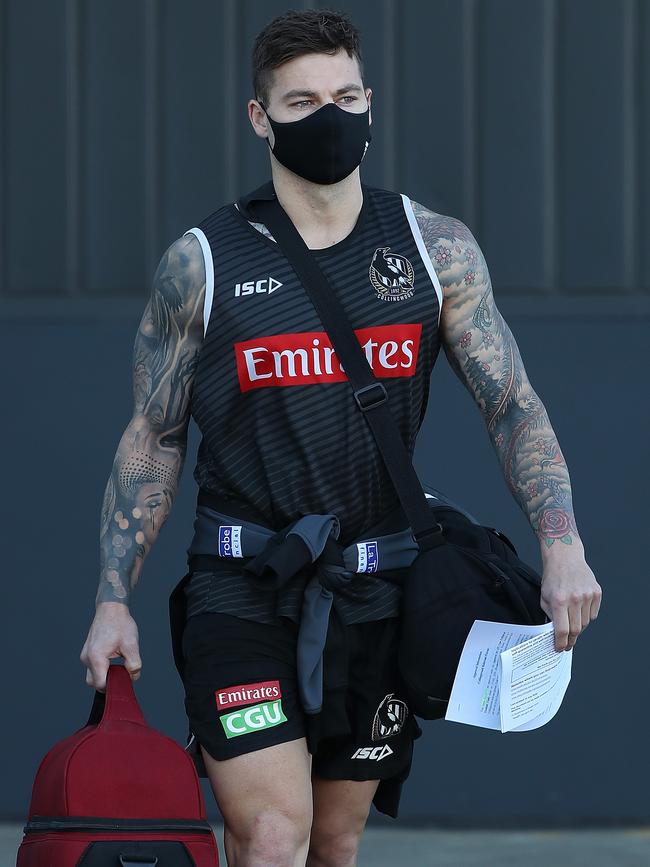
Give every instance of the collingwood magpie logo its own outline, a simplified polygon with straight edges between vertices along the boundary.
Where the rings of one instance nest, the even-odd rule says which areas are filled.
[[[369,272],[370,281],[377,292],[377,298],[388,301],[401,301],[412,297],[414,284],[414,269],[411,263],[406,257],[390,251],[390,247],[376,248],[370,265]]]
[[[393,698],[394,693],[389,693],[381,702],[378,707],[373,720],[371,737],[372,741],[376,741],[396,735],[402,730],[405,721],[408,715],[408,710],[407,705],[403,701]]]

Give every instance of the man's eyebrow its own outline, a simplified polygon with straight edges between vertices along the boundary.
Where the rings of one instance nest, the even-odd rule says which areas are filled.
[[[301,96],[306,97],[317,97],[318,95],[316,92],[307,90],[296,89],[286,92],[282,97],[282,99],[288,99]],[[358,84],[350,83],[339,88],[335,92],[337,95],[352,91],[360,92],[363,90]]]

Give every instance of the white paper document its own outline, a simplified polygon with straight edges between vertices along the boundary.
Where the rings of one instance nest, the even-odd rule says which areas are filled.
[[[457,669],[445,717],[446,720],[499,730],[503,732],[532,730],[545,724],[558,712],[570,680],[573,650],[556,652],[554,645],[554,624],[524,625],[475,620],[466,640]]]

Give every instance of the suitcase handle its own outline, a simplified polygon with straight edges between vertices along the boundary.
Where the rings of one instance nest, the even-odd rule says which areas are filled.
[[[130,674],[123,664],[111,662],[107,671],[106,688],[105,694],[96,690],[89,718],[86,726],[95,725],[111,720],[125,720],[146,725],[146,721],[136,698]]]
[[[123,867],[138,867],[138,865],[158,865],[158,857],[154,855],[148,855],[145,853],[136,853],[128,854],[120,853],[119,858],[120,864]]]

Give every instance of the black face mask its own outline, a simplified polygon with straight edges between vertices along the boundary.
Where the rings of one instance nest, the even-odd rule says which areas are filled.
[[[296,174],[315,183],[327,185],[339,182],[348,176],[361,163],[371,139],[369,120],[369,109],[362,113],[347,111],[330,102],[296,122],[276,122],[268,114],[266,107],[258,100],[266,113],[275,137],[275,142],[271,150],[281,164]]]

